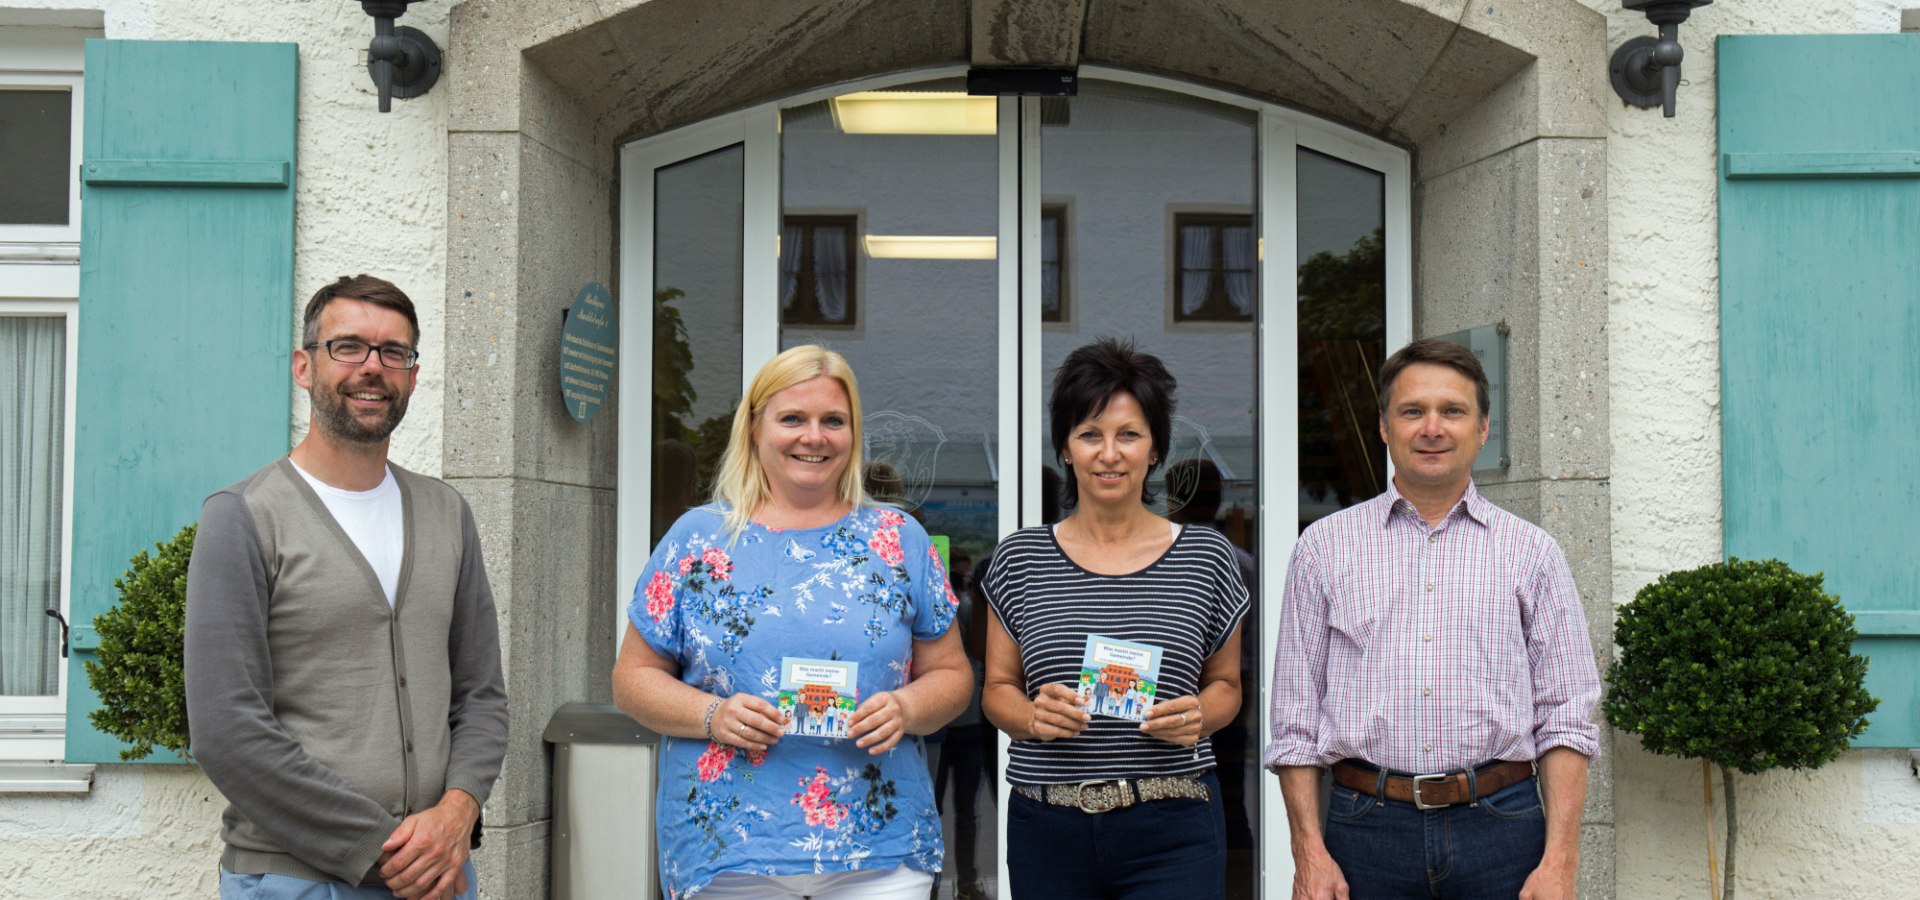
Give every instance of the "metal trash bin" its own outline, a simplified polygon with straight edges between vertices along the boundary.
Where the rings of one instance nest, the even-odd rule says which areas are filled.
[[[660,897],[653,832],[659,735],[642,726],[612,704],[570,703],[557,710],[544,730],[544,740],[554,745],[554,763],[551,782],[551,896],[557,900],[617,897]]]

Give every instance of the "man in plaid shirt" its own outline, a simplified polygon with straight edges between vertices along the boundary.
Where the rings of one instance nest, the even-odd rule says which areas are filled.
[[[1395,466],[1393,481],[1382,495],[1316,522],[1303,533],[1293,553],[1279,625],[1266,765],[1279,776],[1290,823],[1297,898],[1445,897],[1573,898],[1588,762],[1599,750],[1593,711],[1601,690],[1582,609],[1564,554],[1546,532],[1493,505],[1475,491],[1470,472],[1488,433],[1488,382],[1478,359],[1458,344],[1428,340],[1413,343],[1392,355],[1381,370],[1381,432]],[[1330,767],[1334,782],[1327,810],[1320,809],[1320,775]]]

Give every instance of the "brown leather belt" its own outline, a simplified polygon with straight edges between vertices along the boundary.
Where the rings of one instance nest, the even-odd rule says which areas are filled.
[[[1486,764],[1475,770],[1471,783],[1465,771],[1431,775],[1402,775],[1389,773],[1385,779],[1383,792],[1386,799],[1412,804],[1421,809],[1437,809],[1459,804],[1468,804],[1533,776],[1534,768],[1531,762],[1501,760]],[[1380,770],[1369,764],[1355,760],[1344,760],[1332,765],[1333,781],[1345,787],[1373,797],[1382,792]]]

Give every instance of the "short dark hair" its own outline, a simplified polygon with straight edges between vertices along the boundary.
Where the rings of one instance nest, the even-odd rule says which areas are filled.
[[[1435,339],[1421,339],[1413,342],[1393,353],[1383,365],[1380,372],[1379,409],[1383,421],[1390,413],[1390,398],[1393,385],[1402,371],[1414,364],[1433,364],[1453,369],[1474,383],[1481,417],[1486,418],[1490,413],[1490,391],[1488,378],[1477,356],[1468,348],[1453,342]]]
[[[1159,358],[1137,350],[1132,342],[1106,336],[1073,351],[1055,372],[1050,399],[1050,435],[1056,459],[1064,453],[1073,426],[1101,414],[1114,396],[1123,392],[1133,397],[1146,417],[1155,460],[1149,467],[1148,476],[1169,453],[1176,381]],[[1072,510],[1077,503],[1077,479],[1070,465],[1065,470],[1060,497],[1062,510]],[[1154,498],[1143,482],[1141,502],[1152,503]]]
[[[374,276],[361,274],[354,276],[341,276],[335,281],[320,288],[311,298],[305,308],[301,346],[313,345],[318,339],[319,320],[325,308],[337,297],[365,302],[400,313],[410,325],[412,345],[418,350],[420,334],[418,318],[411,299],[393,283]]]

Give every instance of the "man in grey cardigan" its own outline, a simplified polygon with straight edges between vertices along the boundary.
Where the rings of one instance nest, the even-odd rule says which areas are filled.
[[[419,325],[411,301],[392,283],[362,275],[322,287],[306,307],[302,345],[292,353],[292,378],[311,398],[310,430],[291,454],[210,497],[204,505],[187,584],[186,679],[192,754],[230,803],[223,817],[222,898],[333,896],[427,898],[472,897],[478,890],[468,851],[477,838],[479,815],[503,761],[508,723],[495,611],[472,514],[450,485],[387,463],[389,436],[402,419],[417,378]]]

